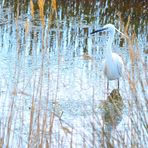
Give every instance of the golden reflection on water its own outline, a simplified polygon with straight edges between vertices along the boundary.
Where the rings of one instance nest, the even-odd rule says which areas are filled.
[[[135,32],[138,33],[138,29],[139,27],[141,31],[144,31],[144,24],[146,23],[147,17],[147,13],[146,4],[147,6],[146,0],[140,1],[142,0],[129,0],[128,3],[125,1],[121,1],[115,0],[111,1],[107,0],[102,0],[98,1],[94,0],[88,1],[90,0],[82,0],[84,1],[74,0],[71,1],[67,0],[62,1],[50,0],[39,0],[41,1],[35,0],[30,0],[14,2],[14,1],[5,0],[3,3],[3,6],[7,7],[11,6],[14,7],[14,14],[17,14],[18,9],[20,14],[28,11],[28,7],[30,4],[32,18],[33,16],[34,18],[34,14],[39,12],[41,19],[42,24],[43,24],[44,16],[50,15],[51,12],[54,11],[60,12],[62,9],[62,14],[61,18],[64,19],[66,15],[67,18],[72,17],[76,17],[81,16],[87,23],[91,23],[94,21],[99,20],[99,24],[114,23],[112,24],[116,23],[119,18],[119,13],[123,21],[125,24],[128,20],[128,16],[132,17],[131,18],[131,26],[135,26]],[[56,21],[55,19],[52,21]],[[1,1],[0,4],[2,3]]]
[[[22,72],[24,85],[28,89],[23,88],[22,94],[30,94],[31,89],[28,83],[34,88],[30,82],[29,73],[32,73],[32,69],[28,70],[28,76],[27,73],[27,65],[34,63],[38,62],[35,69],[34,67],[35,77],[41,69],[40,75],[41,83],[45,76],[45,81],[48,80],[47,99],[52,94],[50,99],[54,98],[54,93],[55,92],[60,94],[55,96],[59,96],[59,100],[53,105],[54,112],[61,117],[63,112],[65,113],[58,102],[62,98],[61,95],[65,96],[70,100],[70,104],[74,104],[72,96],[73,92],[77,92],[76,97],[81,100],[88,97],[88,102],[93,95],[96,99],[103,90],[103,81],[101,72],[97,69],[100,63],[97,60],[97,66],[92,65],[88,62],[96,61],[94,59],[97,54],[98,48],[93,50],[92,44],[97,46],[98,41],[94,36],[94,43],[88,38],[77,38],[81,35],[89,36],[90,31],[99,25],[102,25],[108,23],[112,23],[122,30],[122,27],[130,32],[135,29],[135,35],[140,35],[138,36],[146,35],[146,31],[145,27],[146,23],[146,10],[145,12],[146,1],[130,1],[126,4],[124,1],[120,2],[115,0],[111,1],[99,0],[101,1],[91,0],[93,1],[87,0],[82,1],[76,0],[69,1],[69,0],[61,1],[63,0],[55,1],[57,0],[47,1],[49,0],[41,1],[36,0],[14,1],[6,0],[0,3],[4,9],[4,13],[0,13],[0,27],[1,31],[0,40],[1,40],[0,44],[1,50],[8,51],[6,55],[12,51],[14,55],[17,45],[18,53],[25,51],[24,58],[26,58],[22,64],[22,69],[25,68]],[[121,123],[124,106],[122,97],[117,89],[113,89],[112,91],[105,101],[100,104],[100,108],[102,111],[102,118],[104,123],[105,131],[111,136],[112,130],[117,128],[120,122]],[[48,50],[51,63],[39,57],[44,46],[46,50]],[[41,93],[39,98],[45,99],[46,93],[42,87],[38,87]],[[78,105],[81,101],[76,100],[75,106],[69,108],[80,112]],[[31,55],[31,63],[26,59]],[[73,57],[83,57],[80,61]],[[16,63],[16,71],[20,70],[18,65]],[[19,93],[19,90],[14,92],[16,97]],[[61,67],[62,67],[67,72],[66,76]],[[129,25],[126,29],[125,25],[129,21]],[[101,49],[98,55],[100,56],[102,52]],[[35,98],[38,98],[38,92],[36,94]],[[31,79],[32,81],[36,82],[36,79]],[[40,68],[40,61],[43,63]],[[29,50],[29,55],[25,54]],[[18,74],[18,79],[22,76]],[[87,80],[83,83],[83,78]],[[61,127],[66,131],[62,124]],[[72,92],[68,93],[66,92],[72,90]],[[52,88],[55,83],[56,87]],[[131,19],[128,21],[129,15]],[[61,62],[65,61],[65,65]],[[88,63],[90,67],[86,67]],[[53,66],[53,70],[49,69]],[[70,99],[66,96],[70,95]],[[40,114],[40,110],[36,112]],[[72,116],[72,112],[70,112],[70,116]],[[50,125],[48,121],[46,125]],[[116,46],[120,45],[117,42]],[[8,72],[3,73],[8,75]],[[47,114],[46,109],[44,114]],[[89,45],[90,41],[93,43]],[[94,90],[90,88],[95,88],[95,92]],[[91,96],[91,89],[93,94]],[[6,20],[7,24],[3,21]],[[86,61],[84,64],[83,59]],[[10,67],[12,68],[12,62]],[[131,54],[130,61],[132,58]],[[122,41],[122,46],[124,46]],[[76,66],[81,66],[80,68]],[[64,83],[59,83],[60,81]],[[23,101],[25,100],[23,96]],[[64,107],[66,106],[64,102]],[[15,40],[16,46],[14,43]],[[65,58],[65,60],[61,61]],[[42,70],[44,70],[44,74]],[[46,103],[47,107],[49,107]]]

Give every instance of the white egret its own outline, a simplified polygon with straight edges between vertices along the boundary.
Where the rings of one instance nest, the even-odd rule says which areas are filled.
[[[90,34],[93,34],[99,32],[101,32],[106,31],[107,33],[105,38],[106,40],[106,46],[104,52],[105,50],[105,58],[104,69],[104,73],[107,78],[107,91],[108,93],[109,85],[109,80],[118,80],[118,90],[119,88],[119,79],[122,75],[123,74],[124,66],[122,58],[116,53],[112,52],[112,44],[114,40],[114,38],[115,30],[116,30],[121,33],[121,34],[125,36],[125,35],[116,28],[115,27],[113,24],[106,24],[102,29],[94,31]]]

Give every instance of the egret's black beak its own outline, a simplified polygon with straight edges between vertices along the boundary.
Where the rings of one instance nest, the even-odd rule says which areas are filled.
[[[108,28],[103,28],[98,30],[97,30],[90,33],[90,34],[94,34],[98,32],[101,32],[107,29]]]

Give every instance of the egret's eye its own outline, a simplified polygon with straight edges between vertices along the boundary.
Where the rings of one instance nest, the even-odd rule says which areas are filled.
[[[103,31],[105,32],[101,32],[103,33],[101,34],[105,36],[109,34],[108,33],[107,31]]]

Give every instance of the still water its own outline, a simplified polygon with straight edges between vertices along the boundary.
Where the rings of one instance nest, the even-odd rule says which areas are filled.
[[[109,23],[113,23],[117,28],[123,32],[130,16],[130,21],[128,29],[129,37],[134,30],[137,37],[140,55],[147,66],[147,48],[146,1],[140,1],[138,6],[132,0],[127,4],[123,2],[118,5],[115,0],[111,2],[103,0],[98,1],[94,0],[90,1],[79,1],[75,0],[71,1],[57,1],[55,0],[42,2],[44,1],[37,2],[36,0],[24,1],[10,1],[0,1],[0,99],[0,108],[1,128],[7,127],[7,120],[12,112],[12,126],[13,132],[10,142],[18,145],[20,138],[22,147],[26,147],[28,136],[30,120],[30,112],[33,100],[36,107],[35,109],[37,113],[39,112],[41,116],[46,112],[50,116],[53,111],[56,116],[61,118],[64,123],[69,126],[76,129],[75,133],[77,136],[74,141],[78,147],[82,144],[81,140],[82,136],[78,131],[83,132],[86,130],[91,131],[90,127],[93,122],[94,112],[97,112],[100,121],[102,116],[98,110],[100,102],[107,99],[106,88],[106,81],[102,69],[104,57],[104,45],[103,38],[99,33],[92,37],[90,34],[94,29],[98,29],[105,24]],[[113,47],[113,51],[119,54],[124,59],[125,67],[130,71],[130,63],[129,46],[126,39],[116,32]],[[128,93],[130,87],[125,77],[120,80],[120,92],[125,102],[132,97]],[[123,121],[119,123],[117,128],[122,129],[129,128],[125,126],[127,116],[125,112]],[[110,92],[117,87],[117,82],[113,81],[110,85]],[[90,136],[88,131],[85,137]],[[60,126],[55,121],[56,127]],[[54,131],[55,135],[60,131]],[[137,47],[135,42],[134,47]],[[1,135],[4,131],[2,129]],[[87,144],[91,146],[89,142]]]

